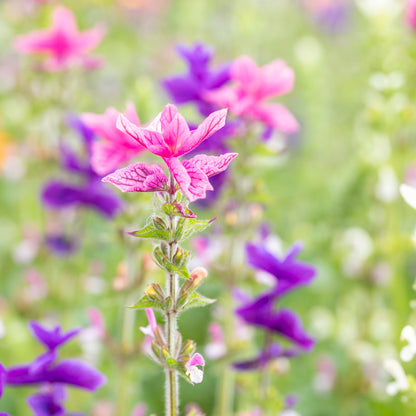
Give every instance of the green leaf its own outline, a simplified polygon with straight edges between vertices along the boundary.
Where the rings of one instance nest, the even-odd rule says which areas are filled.
[[[161,240],[170,241],[171,239],[171,233],[167,230],[161,230],[156,228],[153,222],[151,222],[143,228],[139,230],[127,233],[129,234],[136,237],[145,238],[157,239]]]
[[[162,309],[162,304],[154,300],[151,300],[145,295],[137,302],[133,305],[132,306],[128,306],[128,308],[133,309],[156,308]]]
[[[217,300],[216,299],[212,299],[204,296],[196,292],[192,292],[194,293],[191,293],[188,299],[188,301],[183,308],[184,310],[189,308],[196,307],[202,307],[213,303]]]
[[[190,237],[194,234],[200,232],[201,232],[211,225],[211,223],[217,218],[215,218],[208,220],[199,220],[191,218],[188,218],[184,225],[182,234],[181,239],[184,240]]]

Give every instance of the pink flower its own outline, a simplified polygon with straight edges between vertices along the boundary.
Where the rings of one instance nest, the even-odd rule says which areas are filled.
[[[220,110],[210,114],[195,130],[190,131],[187,122],[178,112],[175,106],[168,104],[161,113],[147,128],[138,127],[121,114],[118,119],[117,125],[120,130],[128,134],[149,151],[154,154],[162,157],[180,188],[191,201],[206,197],[206,191],[213,189],[208,178],[225,170],[229,164],[237,155],[235,152],[217,156],[198,155],[188,160],[180,161],[179,157],[189,152],[195,148],[208,137],[224,126],[227,110]],[[162,170],[158,165],[145,166],[142,162],[119,170],[103,179],[103,181],[112,183],[124,192],[143,192],[167,190],[167,179]]]
[[[190,379],[192,383],[201,383],[203,379],[203,375],[205,363],[205,361],[201,354],[197,353],[195,353],[186,364],[186,374]],[[202,367],[202,370],[198,367]]]
[[[216,322],[210,322],[208,329],[210,333],[211,339],[210,343],[206,345],[205,350],[205,355],[210,359],[214,360],[218,359],[222,357],[226,354],[226,347],[224,339],[224,336],[222,328],[220,324]]]
[[[64,71],[75,64],[80,64],[88,69],[95,69],[101,61],[96,58],[90,58],[87,54],[99,44],[105,32],[103,26],[97,26],[88,30],[79,33],[73,13],[68,9],[62,6],[56,6],[52,13],[52,26],[48,29],[41,31],[37,31],[21,36],[16,39],[15,46],[18,51],[25,54],[44,54],[48,56],[44,66],[45,70],[52,72]]]
[[[92,150],[91,164],[96,173],[103,175],[115,170],[123,163],[135,157],[136,155],[145,150],[137,141],[133,139],[127,134],[119,130],[116,126],[117,120],[119,113],[114,107],[108,107],[104,114],[85,113],[80,116],[85,125],[93,131],[101,140],[93,143]],[[134,105],[130,102],[126,107],[124,115],[129,121],[137,125],[141,125]]]
[[[407,22],[410,27],[414,30],[416,31],[416,0],[407,0],[406,11],[405,13]]]
[[[231,78],[235,83],[230,86],[225,86],[217,90],[211,91],[206,93],[206,99],[220,106],[228,107],[230,112],[237,116],[243,116],[255,120],[261,121],[270,127],[286,133],[292,133],[297,131],[299,127],[298,123],[294,117],[283,105],[275,103],[266,103],[265,100],[272,97],[283,95],[288,93],[293,89],[294,81],[294,73],[292,69],[288,67],[283,60],[276,60],[260,68],[257,65],[249,56],[241,56],[234,61],[230,70]]]

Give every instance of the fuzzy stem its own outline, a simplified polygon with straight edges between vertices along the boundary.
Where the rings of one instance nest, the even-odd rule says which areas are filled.
[[[175,359],[177,358],[176,344],[177,336],[177,313],[176,308],[177,286],[177,276],[172,273],[167,276],[166,289],[167,295],[171,297],[173,302],[173,305],[171,309],[165,311],[166,315],[166,325],[165,329],[167,342],[167,347],[171,357]],[[165,412],[166,416],[178,416],[178,376],[175,369],[166,369],[166,393]],[[169,203],[172,203],[175,192],[175,185],[173,176],[171,174],[170,181]],[[170,259],[172,260],[177,248],[177,243],[174,241],[169,242]],[[169,226],[173,236],[174,234],[175,222],[174,218],[171,214],[169,217]]]

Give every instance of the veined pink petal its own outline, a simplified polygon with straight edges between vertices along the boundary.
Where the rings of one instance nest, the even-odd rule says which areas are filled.
[[[254,115],[265,123],[274,128],[285,133],[293,133],[299,130],[299,125],[297,121],[293,115],[283,105],[272,103],[268,104],[260,104],[253,108],[253,115]]]
[[[186,142],[190,135],[189,127],[185,119],[182,115],[178,113],[175,116],[172,121],[163,128],[163,123],[162,126],[162,131],[164,140],[166,144],[170,149],[173,156],[177,156],[178,151],[181,147],[182,143]]]
[[[251,90],[256,87],[256,85],[259,81],[260,76],[260,72],[259,68],[254,60],[248,56],[244,55],[235,59],[230,69],[231,80],[232,79],[238,83],[244,90],[248,89]]]
[[[261,82],[257,93],[258,99],[265,99],[271,97],[288,93],[293,89],[295,77],[293,69],[287,66],[283,60],[278,59],[260,68],[261,78]]]
[[[188,164],[186,168],[178,158],[173,158],[165,160],[165,161],[179,186],[184,193],[189,199],[192,202],[198,199],[206,197],[206,190],[213,190],[212,186],[209,182],[207,175],[200,169],[196,166]]]
[[[164,108],[160,116],[160,122],[163,130],[167,128],[167,127],[173,120],[178,113],[178,111],[175,105],[171,104],[167,104]]]
[[[195,156],[191,159],[183,161],[183,164],[187,170],[192,166],[199,168],[206,176],[210,177],[219,173],[227,169],[229,163],[239,154],[235,153],[228,153],[223,155],[217,156],[208,156],[203,154]]]
[[[164,173],[162,168],[158,165],[146,165],[143,163],[139,163],[127,166],[126,168],[120,169],[113,173],[103,178],[102,181],[111,183],[121,190],[123,192],[150,192],[166,190],[168,180]]]
[[[200,143],[220,129],[225,125],[225,121],[227,114],[227,109],[222,109],[212,113],[200,124],[196,130],[192,131],[188,139],[182,143],[180,147],[177,152],[176,156],[184,155],[193,149],[197,147]]]
[[[169,149],[164,141],[161,133],[154,131],[138,127],[132,123],[124,116],[120,114],[117,120],[117,128],[122,131],[129,135],[138,142],[150,152],[159,156],[167,158],[172,155]]]

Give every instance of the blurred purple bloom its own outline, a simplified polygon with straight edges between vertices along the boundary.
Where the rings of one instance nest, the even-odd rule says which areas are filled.
[[[189,48],[180,44],[177,48],[177,52],[186,62],[188,68],[187,73],[166,78],[162,81],[162,85],[167,91],[172,100],[177,104],[183,104],[189,102],[194,102],[197,106],[200,113],[205,117],[217,109],[217,107],[203,98],[205,93],[210,90],[217,89],[229,81],[230,77],[229,73],[230,63],[223,64],[214,68],[210,68],[210,63],[214,53],[213,49],[201,43],[197,43]]]
[[[77,248],[77,243],[69,237],[62,234],[52,234],[45,237],[45,242],[49,249],[58,255],[63,256],[69,255],[73,253]]]
[[[44,204],[49,208],[58,210],[72,206],[90,208],[109,218],[113,218],[120,210],[122,205],[121,201],[116,194],[101,183],[101,176],[97,175],[89,164],[93,134],[81,121],[79,118],[71,117],[69,121],[70,126],[77,130],[83,139],[86,158],[81,158],[64,145],[61,146],[61,151],[62,165],[63,169],[82,180],[80,184],[67,183],[66,181],[54,180],[49,181],[44,187],[42,193],[42,199]]]
[[[5,369],[0,363],[0,398],[4,385],[15,386],[23,386],[35,384],[41,385],[44,390],[28,398],[28,402],[36,416],[71,416],[64,410],[63,403],[66,397],[64,387],[66,385],[93,391],[97,389],[106,382],[106,377],[89,364],[77,359],[65,359],[57,362],[58,355],[57,349],[78,334],[81,329],[76,329],[63,333],[58,325],[52,329],[47,329],[36,322],[31,322],[29,326],[35,338],[46,347],[47,351],[35,359],[32,363],[14,366]],[[79,413],[72,416],[81,416]]]
[[[248,243],[246,246],[247,263],[254,268],[267,272],[276,278],[276,287],[270,293],[266,294],[266,297],[278,298],[290,291],[301,285],[307,285],[312,281],[316,274],[316,270],[312,265],[298,261],[296,258],[303,248],[303,244],[298,242],[292,245],[292,246],[282,261],[269,251],[261,244]]]
[[[298,355],[299,351],[296,349],[285,349],[277,343],[272,343],[264,349],[260,351],[257,357],[251,360],[237,362],[233,364],[233,367],[238,370],[242,371],[260,369],[264,367],[272,360],[281,357],[285,357],[289,358]]]
[[[29,323],[29,326],[33,335],[36,339],[50,350],[52,351],[59,347],[68,341],[79,333],[81,329],[79,328],[74,329],[65,333],[61,333],[61,327],[57,326],[52,329],[47,329],[42,326],[38,323],[34,321]]]
[[[264,296],[260,296],[259,298],[240,307],[236,311],[239,316],[246,322],[256,326],[262,327],[271,332],[277,333],[282,336],[295,343],[303,349],[309,351],[314,347],[314,340],[305,331],[298,315],[294,312],[287,308],[273,310],[273,303],[274,299]]]

